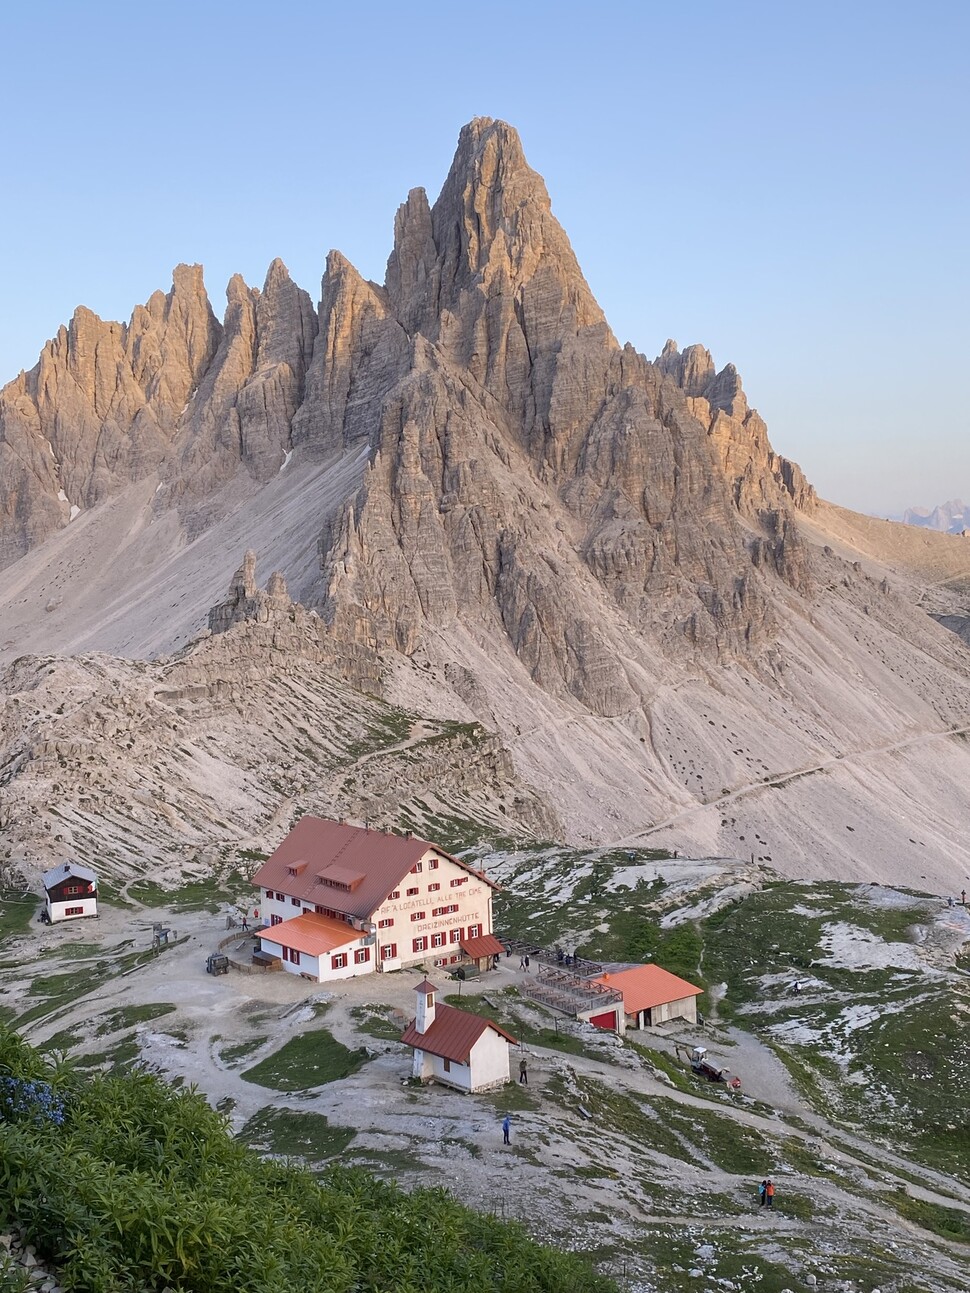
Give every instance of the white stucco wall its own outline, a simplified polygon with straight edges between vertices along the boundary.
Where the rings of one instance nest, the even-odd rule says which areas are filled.
[[[46,909],[52,923],[97,915],[97,897],[76,895],[62,901],[51,902],[48,896],[45,903]],[[81,907],[82,911],[70,916],[65,915],[68,907],[73,908]]]
[[[490,1027],[480,1037],[472,1048],[470,1055],[473,1090],[478,1090],[508,1082],[510,1074],[510,1047],[508,1042]]]
[[[412,1069],[413,1077],[425,1081],[431,1080],[465,1091],[477,1091],[504,1084],[510,1079],[509,1043],[491,1029],[487,1029],[471,1049],[469,1066],[454,1061],[446,1062],[443,1058],[415,1048]]]
[[[367,944],[363,934],[348,944],[317,957],[301,951],[299,965],[282,958],[283,945],[266,934],[262,934],[260,939],[262,951],[280,958],[283,969],[297,975],[308,975],[320,982],[331,982],[374,972],[376,948],[374,943]],[[337,953],[347,953],[348,966],[336,970],[331,968],[331,957]],[[355,962],[354,956],[357,949],[369,945],[370,957],[368,962],[361,964]]]
[[[478,936],[492,932],[492,888],[432,848],[420,858],[421,871],[407,874],[398,885],[399,898],[387,898],[371,916],[377,926],[378,946],[397,944],[397,957],[384,961],[378,952],[378,963],[386,970],[460,957],[459,940],[452,941],[453,932],[461,929],[467,938],[470,927],[478,926]],[[413,940],[425,936],[428,943],[426,950],[413,951]],[[432,915],[433,909],[453,905],[457,907],[457,911],[437,916]],[[439,947],[432,946],[434,935],[443,935],[443,943]],[[415,921],[410,918],[417,912],[426,913],[423,920]],[[381,929],[382,920],[393,920],[393,925]],[[409,888],[418,889],[417,894],[407,894]],[[452,881],[459,881],[453,888]]]

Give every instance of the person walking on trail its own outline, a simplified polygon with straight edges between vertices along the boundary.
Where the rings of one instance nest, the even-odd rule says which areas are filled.
[[[524,971],[526,968],[526,959],[523,954],[520,958],[520,962],[519,969]]]
[[[530,967],[530,959],[529,955],[525,955],[524,960],[524,968],[528,971]]]
[[[245,915],[243,915],[242,920],[242,929],[244,932],[248,932],[249,926],[248,921],[248,917]]]
[[[507,1113],[502,1122],[503,1139],[503,1143],[507,1145],[510,1144],[510,1137],[511,1121],[510,1117]]]
[[[774,1185],[771,1179],[767,1177],[765,1189],[766,1202],[767,1208],[772,1208],[775,1191]]]
[[[519,1066],[519,1083],[528,1085],[527,1060],[524,1056],[520,1061]]]
[[[767,1179],[763,1179],[759,1187],[759,1206],[764,1207],[766,1203],[767,1191]]]

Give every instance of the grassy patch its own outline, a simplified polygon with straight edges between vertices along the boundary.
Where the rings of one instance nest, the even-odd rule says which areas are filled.
[[[632,888],[611,889],[611,880],[617,871],[648,865],[668,855],[654,850],[596,852],[586,853],[550,845],[537,847],[516,855],[512,866],[502,871],[503,891],[495,896],[495,924],[508,937],[529,940],[550,948],[560,941],[569,953],[576,950],[592,959],[641,960],[635,950],[627,955],[631,941],[635,941],[645,920],[655,924],[659,915],[658,899],[664,887],[663,880],[639,878]],[[610,927],[604,932],[599,930],[577,949],[573,931],[591,929],[604,923]],[[490,862],[486,855],[477,859],[486,865]]]
[[[941,1237],[961,1243],[970,1245],[970,1215],[961,1209],[949,1208],[905,1195],[899,1194],[893,1198],[892,1205],[902,1216]]]
[[[539,1097],[528,1085],[524,1085],[515,1080],[496,1090],[482,1094],[478,1097],[499,1113],[534,1111],[539,1107]],[[513,1070],[517,1067],[513,1060]]]
[[[232,1065],[251,1054],[266,1042],[268,1038],[264,1036],[256,1036],[243,1042],[223,1047],[219,1052],[219,1057],[222,1062],[228,1065]]]
[[[173,890],[164,889],[154,881],[140,881],[130,886],[128,891],[131,898],[147,908],[163,908],[178,914],[208,911],[216,914],[221,905],[236,903],[247,882],[236,872],[225,885],[213,879],[189,880]],[[234,877],[237,881],[236,886],[227,887]]]
[[[404,1029],[391,1017],[392,1007],[384,1005],[368,1004],[351,1007],[349,1013],[359,1031],[381,1040],[399,1040]]]
[[[65,960],[73,960],[93,958],[104,954],[104,950],[101,944],[77,942],[79,943],[67,943],[44,949],[42,956],[46,958],[54,957]]]
[[[341,1155],[357,1134],[353,1129],[332,1125],[324,1115],[311,1112],[299,1112],[266,1106],[250,1119],[238,1134],[238,1138],[251,1147],[262,1152],[304,1159],[313,1162],[319,1162]]]
[[[40,906],[41,900],[34,894],[20,890],[0,890],[0,941],[27,932],[36,913]]]
[[[124,1006],[113,1010],[102,1016],[96,1031],[96,1036],[104,1036],[130,1028],[145,1022],[149,1022],[175,1012],[177,1006],[167,1003],[152,1003],[148,1004]]]
[[[241,1075],[246,1081],[279,1091],[302,1091],[345,1078],[360,1069],[370,1056],[364,1047],[352,1051],[342,1045],[326,1029],[318,1029],[295,1036],[278,1050]]]

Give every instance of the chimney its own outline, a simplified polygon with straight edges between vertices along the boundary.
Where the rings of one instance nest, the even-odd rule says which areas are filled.
[[[435,987],[426,979],[415,987],[417,999],[415,1026],[418,1033],[423,1034],[427,1032],[433,1024],[435,1019]]]

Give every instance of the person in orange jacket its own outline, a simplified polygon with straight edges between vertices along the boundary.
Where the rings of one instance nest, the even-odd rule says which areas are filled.
[[[766,1202],[767,1207],[772,1208],[775,1192],[775,1188],[771,1178],[767,1178],[765,1190]]]

